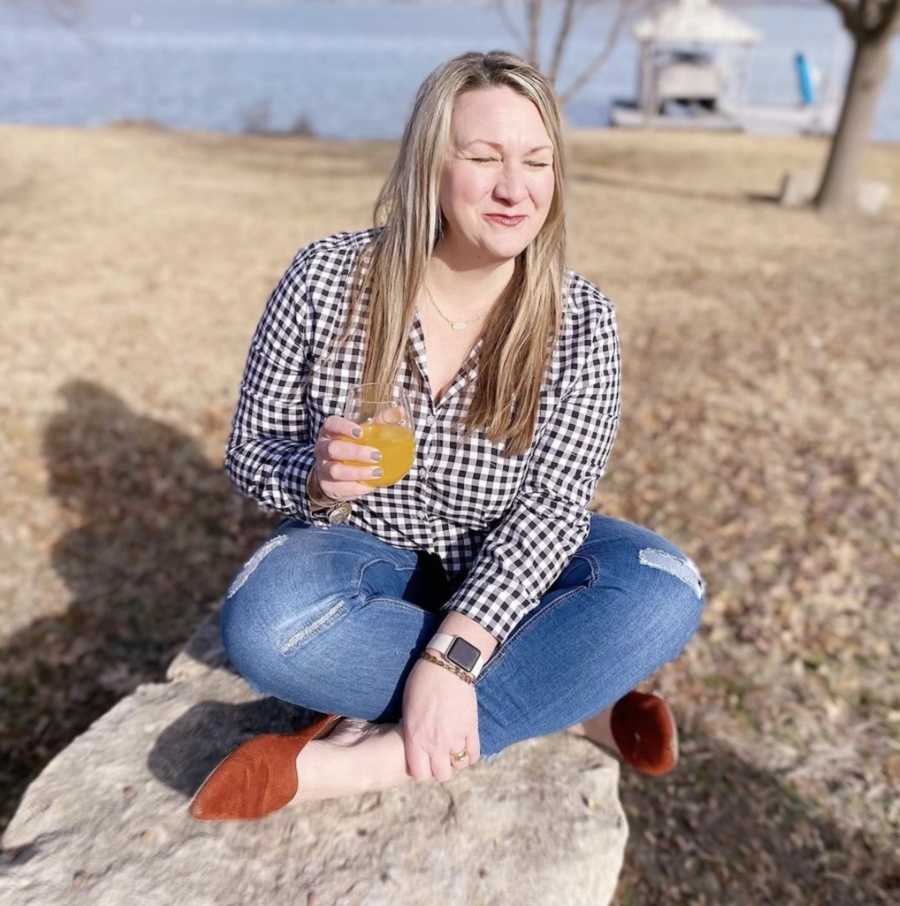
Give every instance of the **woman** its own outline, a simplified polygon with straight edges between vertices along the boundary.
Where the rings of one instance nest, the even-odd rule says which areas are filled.
[[[662,698],[628,690],[680,653],[700,623],[705,586],[693,563],[673,543],[645,528],[588,511],[596,483],[604,473],[619,421],[619,348],[614,306],[594,284],[565,267],[565,166],[559,113],[552,87],[538,71],[511,53],[466,53],[437,68],[420,87],[392,170],[375,204],[374,228],[328,236],[301,249],[271,295],[252,339],[226,457],[226,468],[237,489],[287,517],[234,578],[222,609],[221,630],[230,661],[255,689],[324,714],[299,734],[264,734],[244,743],[211,773],[191,803],[195,818],[258,818],[293,799],[322,799],[419,780],[449,780],[455,772],[520,740],[566,728],[609,747],[642,772],[665,774],[677,759],[677,737],[671,713]],[[411,399],[418,448],[410,474],[388,488],[364,484],[379,468],[364,458],[379,451],[352,443],[356,423],[337,415],[355,382],[400,382]]]

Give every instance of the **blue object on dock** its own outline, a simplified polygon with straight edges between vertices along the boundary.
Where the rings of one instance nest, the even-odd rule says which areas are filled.
[[[806,105],[814,103],[814,92],[809,67],[806,56],[803,52],[797,52],[794,58],[795,66],[797,71],[799,86],[802,102]]]

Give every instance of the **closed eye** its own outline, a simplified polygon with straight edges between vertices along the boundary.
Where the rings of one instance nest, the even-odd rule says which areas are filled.
[[[469,159],[475,162],[493,162],[498,160],[494,158],[471,158]],[[547,163],[532,162],[528,162],[529,165],[535,167],[546,167],[551,165]]]

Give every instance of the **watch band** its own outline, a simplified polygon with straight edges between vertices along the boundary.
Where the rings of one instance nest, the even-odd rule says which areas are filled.
[[[443,654],[452,662],[467,672],[474,678],[478,676],[485,663],[485,659],[479,648],[460,636],[442,632],[436,632],[425,647],[434,649]]]

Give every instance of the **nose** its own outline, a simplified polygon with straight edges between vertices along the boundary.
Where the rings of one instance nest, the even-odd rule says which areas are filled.
[[[494,193],[495,197],[505,200],[512,206],[524,199],[527,194],[526,181],[523,166],[513,161],[506,161],[496,182]]]

